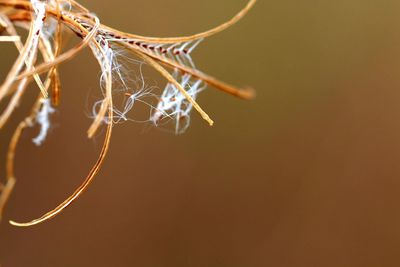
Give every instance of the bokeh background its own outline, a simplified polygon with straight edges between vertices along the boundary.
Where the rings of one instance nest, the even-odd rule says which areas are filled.
[[[250,85],[257,89],[258,96],[253,102],[242,101],[211,89],[201,95],[199,101],[215,120],[215,126],[210,128],[194,112],[192,125],[186,135],[176,136],[141,124],[127,123],[116,126],[110,152],[105,164],[93,185],[80,199],[59,216],[44,224],[25,229],[9,226],[8,219],[26,221],[37,217],[52,208],[71,193],[84,177],[97,157],[103,136],[88,141],[86,131],[91,121],[88,114],[98,89],[98,69],[88,51],[61,67],[63,88],[61,108],[53,118],[54,126],[46,143],[38,148],[30,142],[39,129],[33,128],[25,132],[18,150],[17,163],[17,185],[0,227],[0,266],[138,266],[142,267],[185,266],[232,267],[285,266],[400,266],[400,66],[400,2],[395,0],[373,1],[358,0],[272,1],[260,0],[253,11],[236,26],[205,41],[194,54],[198,68],[237,85]],[[244,0],[206,0],[90,1],[80,1],[96,13],[104,23],[128,31],[145,35],[167,36],[189,34],[207,29],[228,19],[245,4]],[[0,70],[3,78],[16,53],[11,45],[1,48]],[[1,132],[0,146],[3,163],[6,145],[16,123],[16,119]],[[148,79],[162,87],[162,80],[149,74]],[[17,117],[23,115],[23,103]]]

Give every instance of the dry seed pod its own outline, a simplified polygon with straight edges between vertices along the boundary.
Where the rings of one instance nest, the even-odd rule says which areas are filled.
[[[123,120],[128,120],[128,114],[138,102],[146,103],[151,109],[149,121],[157,125],[168,119],[174,119],[176,133],[183,133],[189,125],[190,113],[193,108],[212,126],[214,122],[196,101],[197,95],[209,86],[243,99],[250,99],[254,97],[254,91],[248,88],[242,89],[223,82],[198,70],[190,55],[202,40],[224,30],[239,21],[255,4],[256,0],[250,0],[245,7],[230,20],[210,30],[189,36],[165,38],[141,36],[122,32],[101,24],[99,19],[74,0],[0,0],[0,42],[13,42],[20,53],[0,88],[0,102],[5,102],[6,107],[0,114],[0,128],[4,127],[11,118],[29,83],[33,80],[39,88],[37,100],[30,113],[18,126],[11,140],[7,156],[6,183],[0,187],[0,217],[15,183],[14,168],[15,151],[18,141],[24,129],[35,124],[41,126],[40,134],[32,141],[38,145],[44,142],[50,125],[51,116],[59,102],[61,86],[59,78],[58,66],[78,54],[82,49],[87,48],[91,50],[99,65],[102,73],[100,81],[103,98],[94,104],[93,113],[94,120],[88,131],[88,136],[92,137],[101,125],[106,125],[107,129],[104,143],[98,159],[84,181],[75,192],[58,206],[39,218],[26,223],[9,222],[17,226],[31,226],[45,221],[57,215],[82,194],[92,181],[102,165],[110,144],[113,124]],[[161,95],[157,95],[145,84],[141,69],[142,64],[146,64],[153,68],[167,80],[167,84]],[[135,86],[130,86],[120,62],[121,55],[138,65],[139,73]],[[61,51],[63,35],[60,25],[67,30],[73,32],[81,40],[76,46],[66,51]],[[117,94],[122,92],[126,99],[121,109],[115,105],[113,100]],[[23,43],[15,28],[17,27],[28,30],[28,36]],[[154,106],[144,98],[154,98],[158,101]],[[116,80],[122,89],[115,89]],[[39,75],[44,73],[46,77],[43,81]],[[42,58],[42,62],[37,61]]]

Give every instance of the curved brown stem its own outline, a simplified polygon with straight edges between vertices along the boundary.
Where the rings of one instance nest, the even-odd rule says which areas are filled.
[[[257,0],[250,0],[245,7],[241,10],[233,17],[229,20],[209,30],[199,33],[193,35],[177,37],[149,37],[138,35],[126,33],[117,30],[106,26],[102,25],[102,28],[107,29],[112,32],[120,35],[127,38],[138,39],[154,43],[173,43],[186,42],[190,41],[204,38],[209,37],[227,29],[235,24],[245,16],[252,8],[255,4]]]
[[[110,123],[107,128],[105,140],[100,154],[98,159],[88,175],[82,184],[76,189],[74,193],[54,209],[37,219],[24,223],[20,223],[13,221],[9,221],[11,225],[22,227],[26,227],[35,225],[41,223],[54,217],[60,213],[75,200],[86,190],[93,180],[100,169],[106,156],[110,143],[112,131],[112,124]]]
[[[31,114],[19,123],[13,135],[9,144],[6,161],[6,182],[4,186],[1,191],[0,198],[0,222],[5,206],[8,201],[13,189],[16,182],[14,171],[15,156],[18,143],[20,139],[22,133],[25,128],[31,125],[33,118],[35,117],[40,106],[40,101],[41,97],[39,97],[32,109]]]
[[[92,182],[102,166],[107,154],[111,140],[113,123],[113,115],[112,90],[112,79],[110,72],[106,80],[106,99],[104,100],[107,104],[108,110],[108,118],[109,122],[107,128],[105,139],[103,144],[102,149],[96,162],[90,171],[88,175],[84,181],[70,196],[54,209],[48,212],[39,218],[28,222],[22,223],[11,221],[10,220],[10,224],[21,227],[27,227],[39,224],[50,219],[54,217],[60,213],[80,196],[89,186]],[[100,50],[105,58],[106,62],[107,60],[104,51]],[[98,46],[97,42],[94,43]]]

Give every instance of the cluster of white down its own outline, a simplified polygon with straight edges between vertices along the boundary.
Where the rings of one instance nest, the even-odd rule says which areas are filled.
[[[192,105],[176,87],[176,86],[168,82],[162,94],[154,113],[151,115],[151,120],[157,127],[163,119],[173,119],[175,122],[175,134],[182,134],[187,130],[190,124],[190,114],[192,109]],[[172,45],[167,49],[168,53],[164,54],[163,56],[177,61],[183,65],[186,65],[194,69],[196,68],[191,56],[191,54],[194,50],[204,39],[198,39],[198,40]],[[193,79],[190,74],[181,74],[178,70],[174,70],[173,76],[195,101],[198,94],[206,88],[202,81]],[[175,48],[182,52],[186,50],[186,53],[182,53],[178,54],[174,53]]]
[[[37,115],[36,116],[36,123],[40,125],[40,131],[38,135],[33,139],[32,140],[35,144],[39,146],[40,145],[44,142],[47,136],[48,132],[50,128],[50,114],[54,113],[56,109],[52,108],[50,99],[42,99],[41,107]]]
[[[192,105],[185,97],[176,87],[174,84],[168,83],[163,92],[154,113],[151,115],[151,120],[155,125],[159,125],[162,120],[166,118],[171,118],[175,120],[175,133],[180,134],[186,131],[190,124],[190,113],[192,109]],[[189,74],[179,75],[178,71],[175,71],[173,75],[175,79],[177,79],[180,84],[188,93],[194,100],[196,100],[198,93],[205,89],[203,85],[201,80],[196,80],[192,82],[192,78]]]
[[[124,121],[147,122],[147,121],[140,121],[130,118],[128,113],[132,110],[137,102],[140,102],[152,108],[154,107],[151,104],[144,100],[144,98],[156,98],[152,91],[153,87],[147,87],[143,76],[142,69],[143,62],[132,59],[123,55],[125,52],[112,44],[115,40],[111,38],[108,38],[103,35],[98,35],[96,39],[98,44],[100,44],[102,52],[93,43],[89,45],[94,55],[102,66],[100,82],[104,96],[105,77],[108,75],[112,75],[113,87],[113,93],[114,95],[123,93],[125,97],[122,107],[113,106],[113,123],[117,123]],[[118,61],[121,57],[138,66],[139,74],[135,81],[129,71]],[[95,118],[104,100],[98,100],[93,104],[91,117]],[[108,117],[103,118],[103,122],[107,124],[110,123]],[[130,87],[132,83],[136,84],[135,88]]]
[[[91,50],[101,66],[101,70],[100,85],[102,89],[103,96],[105,97],[106,92],[104,87],[106,83],[107,76],[111,76],[113,83],[113,91],[116,92],[127,91],[128,87],[129,88],[125,81],[124,73],[123,75],[122,71],[122,67],[117,60],[118,52],[115,52],[108,39],[103,36],[99,35],[96,39],[97,43],[101,46],[100,50],[93,42],[90,45]],[[139,92],[131,94],[126,101],[124,109],[121,111],[115,106],[113,107],[114,115],[114,123],[118,122],[121,120],[128,120],[127,113],[133,108],[134,104],[138,98],[142,95],[142,91],[137,91]],[[92,118],[94,118],[98,115],[98,111],[104,100],[102,99],[95,102],[92,108]],[[118,83],[117,82],[123,86],[123,90],[116,89],[114,85]],[[103,122],[107,124],[110,123],[108,117],[104,117]]]

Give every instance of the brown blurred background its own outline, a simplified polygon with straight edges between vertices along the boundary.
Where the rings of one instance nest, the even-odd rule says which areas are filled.
[[[199,101],[215,120],[215,127],[210,128],[194,112],[192,125],[186,134],[179,136],[152,129],[143,124],[127,123],[115,127],[110,154],[96,181],[80,199],[58,217],[44,224],[25,229],[9,226],[8,220],[26,221],[37,217],[57,205],[79,184],[97,157],[103,136],[88,141],[86,131],[91,121],[87,115],[98,91],[98,70],[88,51],[62,66],[63,97],[61,107],[53,119],[54,124],[47,142],[39,148],[31,144],[38,128],[26,130],[19,147],[17,161],[17,185],[0,228],[0,266],[125,266],[156,267],[171,266],[244,267],[279,266],[400,266],[400,65],[400,2],[395,0],[375,1],[356,0],[318,1],[272,1],[260,0],[253,11],[236,26],[204,42],[194,54],[198,67],[215,76],[238,85],[251,85],[257,89],[258,98],[250,102],[241,101],[211,89],[201,95]],[[189,34],[207,29],[229,18],[245,4],[245,0],[209,0],[89,1],[80,1],[96,13],[104,23],[134,33],[164,36]],[[2,49],[1,74],[7,72],[15,54],[11,46]],[[3,163],[5,148],[16,121],[2,132],[0,146]],[[151,76],[149,81],[159,81]]]

